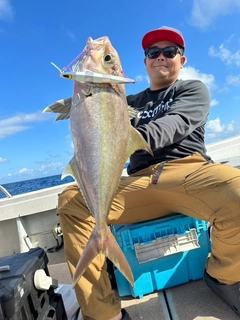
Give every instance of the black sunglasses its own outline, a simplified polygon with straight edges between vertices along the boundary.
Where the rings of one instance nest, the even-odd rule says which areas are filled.
[[[182,54],[182,53],[181,49],[177,46],[169,46],[164,48],[160,48],[155,46],[153,47],[151,47],[145,50],[145,56],[149,58],[150,59],[155,59],[160,56],[161,52],[162,53],[164,57],[172,59],[173,58],[178,54],[176,53],[180,53],[181,56]]]

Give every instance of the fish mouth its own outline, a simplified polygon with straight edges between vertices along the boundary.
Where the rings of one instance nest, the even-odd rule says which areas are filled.
[[[86,50],[87,48],[87,52],[88,51],[95,49],[93,47],[93,40],[90,36],[87,40],[87,44],[85,48]]]
[[[90,37],[88,37],[86,47],[84,47],[88,49],[88,51],[93,50],[98,50],[103,47],[106,41],[107,40],[103,37],[96,40],[94,40]]]

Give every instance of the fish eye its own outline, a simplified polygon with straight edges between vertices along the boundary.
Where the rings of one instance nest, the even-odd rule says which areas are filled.
[[[107,54],[106,56],[105,54],[104,61],[107,62],[111,62],[112,58],[113,57],[109,54]]]

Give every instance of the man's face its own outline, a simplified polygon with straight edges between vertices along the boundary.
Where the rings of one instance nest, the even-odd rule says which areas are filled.
[[[158,57],[154,59],[150,59],[147,55],[144,60],[151,84],[151,89],[155,90],[157,84],[161,85],[166,86],[172,83],[177,80],[180,70],[184,64],[186,60],[185,56],[181,56],[178,52],[174,58],[165,58],[162,52]],[[150,47],[156,47],[163,48],[171,46],[177,47],[175,43],[167,41],[160,41],[155,43]]]

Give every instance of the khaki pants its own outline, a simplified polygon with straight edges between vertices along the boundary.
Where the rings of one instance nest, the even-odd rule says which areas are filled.
[[[110,211],[108,224],[128,224],[158,218],[174,212],[181,213],[199,219],[209,221],[212,226],[212,253],[206,264],[207,272],[213,277],[226,284],[232,284],[240,281],[240,170],[226,165],[208,163],[200,154],[196,153],[185,158],[168,162],[164,166],[163,170],[156,184],[153,183],[159,171],[160,164],[151,166],[128,177],[122,177],[118,190]],[[65,253],[71,274],[73,274],[77,262],[83,251],[95,225],[95,221],[89,212],[77,186],[73,185],[64,190],[59,199],[58,213],[64,236]],[[76,286],[76,294],[85,319],[105,320],[115,316],[120,312],[121,306],[119,301],[115,299],[106,268],[105,257],[100,253],[93,261]]]

